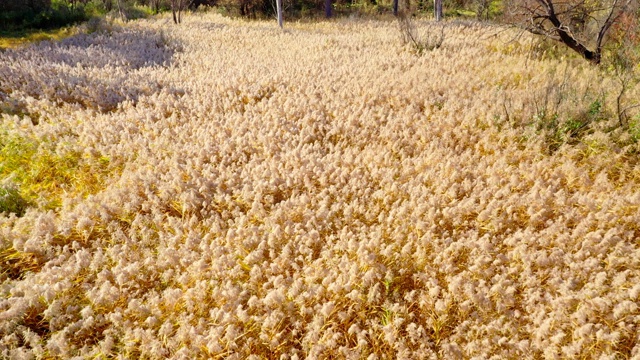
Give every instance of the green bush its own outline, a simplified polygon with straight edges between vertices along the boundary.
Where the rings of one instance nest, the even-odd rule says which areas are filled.
[[[28,11],[37,12],[45,10],[51,6],[51,0],[35,0],[27,1],[5,0],[0,0],[0,13],[13,12],[23,12]]]
[[[7,5],[12,1],[0,0],[0,30],[8,31],[15,30],[32,28],[39,29],[47,29],[63,27],[75,23],[83,21],[88,19],[89,15],[85,10],[85,6],[81,3],[73,6],[68,2],[63,0],[45,1],[44,0],[29,2],[36,5],[29,6],[20,1],[21,5]]]

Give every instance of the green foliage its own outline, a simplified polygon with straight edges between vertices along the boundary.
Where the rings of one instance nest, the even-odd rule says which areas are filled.
[[[33,28],[38,29],[46,29],[59,28],[83,21],[88,19],[88,15],[85,11],[84,7],[81,3],[73,7],[69,2],[62,0],[56,0],[38,7],[24,7],[0,12],[0,30],[7,31]]]
[[[638,142],[640,142],[640,114],[629,121],[629,123],[628,130],[632,140],[637,143]]]
[[[595,124],[607,120],[613,115],[606,112],[604,108],[604,97],[598,97],[591,100],[584,99],[589,103],[576,104],[576,108],[568,113],[560,113],[551,107],[544,107],[534,116],[532,125],[536,128],[537,132],[543,134],[549,153],[552,154],[556,151],[564,144],[574,145],[580,143],[586,135],[593,133]]]
[[[146,18],[154,14],[154,10],[151,7],[143,5],[135,5],[129,7],[124,11],[126,11],[127,19],[132,20],[142,18]]]
[[[58,40],[75,34],[78,30],[72,25],[87,21],[85,29],[89,33],[97,31],[103,25],[100,19],[110,12],[117,16],[117,11],[112,2],[97,0],[89,1],[54,0],[46,2],[46,7],[33,8],[29,7],[13,7],[9,10],[0,11],[0,48],[14,47],[29,42],[48,40]],[[128,20],[148,17],[160,10],[166,10],[166,3],[162,1],[155,2],[157,9],[152,8],[151,1],[135,2],[128,0],[122,0],[122,14]],[[0,0],[0,9],[2,9],[2,2],[7,0]]]
[[[34,138],[29,138],[4,131],[0,136],[0,178],[16,183],[16,188],[4,188],[4,195],[0,190],[0,197],[5,196],[4,204],[0,200],[0,209],[21,214],[27,205],[35,205],[48,209],[56,209],[61,205],[62,195],[67,194],[73,196],[86,196],[97,192],[102,189],[104,179],[111,169],[109,158],[103,157],[87,156],[76,150],[66,148],[60,144],[54,144]]]
[[[503,13],[503,5],[501,0],[445,0],[444,3],[445,13],[445,17],[475,18],[485,20],[496,19]],[[425,9],[429,12],[433,12],[433,1],[427,1],[428,6]]]
[[[28,11],[32,11],[37,12],[45,10],[51,6],[51,0],[33,0],[27,1],[5,0],[0,0],[0,13],[14,12],[16,13]]]
[[[336,2],[333,9],[335,14],[340,15],[350,15],[366,17],[376,17],[390,10],[378,2],[374,2],[366,0],[347,2],[342,3]],[[303,16],[307,13],[313,14],[313,10],[319,8],[308,2],[302,8],[301,16]]]
[[[588,115],[593,119],[594,119],[600,114],[601,114],[603,106],[603,102],[599,99],[594,100],[589,106]]]
[[[24,29],[8,31],[0,31],[0,49],[16,47],[26,43],[51,40],[49,41],[57,41],[71,36],[77,33],[75,28],[71,27],[64,27],[57,29],[49,29],[45,30],[39,29]],[[0,113],[2,110],[2,104],[0,104]]]
[[[13,186],[0,186],[0,213],[13,213],[19,216],[23,216],[28,205],[27,201],[22,197],[17,189]]]

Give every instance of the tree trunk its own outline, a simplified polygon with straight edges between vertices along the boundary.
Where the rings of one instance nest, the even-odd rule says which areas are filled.
[[[122,20],[126,22],[127,21],[123,8],[122,4],[122,0],[117,0],[118,12]]]
[[[282,0],[276,0],[277,14],[278,25],[282,30],[283,26],[283,22],[282,5]]]
[[[559,18],[558,18],[552,5],[551,4],[548,8],[547,18],[554,27],[557,34],[561,42],[563,43],[571,49],[583,56],[587,60],[596,65],[601,62],[601,54],[600,49],[593,51],[589,50],[585,45],[581,43],[567,31],[567,27],[562,24]]]
[[[393,14],[394,16],[398,16],[398,4],[399,0],[393,0]]]
[[[617,0],[592,2],[584,0],[527,0],[504,0],[506,8],[512,7],[516,9],[513,13],[514,17],[519,24],[528,31],[534,34],[548,37],[563,44],[580,55],[586,60],[595,65],[601,64],[602,59],[603,45],[610,29],[625,14],[634,14],[637,6],[637,0]],[[586,21],[583,19],[592,19],[587,22],[592,22],[599,27],[595,44],[591,44],[587,37],[592,36],[591,32],[584,29]]]
[[[179,24],[179,22],[177,16],[177,5],[176,1],[178,0],[172,0],[171,3],[172,14],[173,20],[175,24]]]
[[[434,0],[434,12],[436,21],[441,21],[443,17],[443,9],[442,0]]]
[[[600,64],[601,60],[601,53],[599,50],[593,51],[586,48],[583,44],[579,42],[566,31],[561,28],[557,28],[556,31],[562,43],[563,43],[571,49],[575,51],[580,54],[583,58],[596,65]]]
[[[331,0],[325,0],[325,14],[326,18],[330,18],[332,15],[332,7]]]

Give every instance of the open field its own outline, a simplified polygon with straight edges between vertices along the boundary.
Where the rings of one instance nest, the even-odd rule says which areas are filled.
[[[619,86],[615,78],[571,56],[561,59],[532,50],[533,39],[497,27],[467,23],[447,23],[443,46],[419,56],[401,41],[396,23],[358,20],[289,24],[283,33],[271,22],[243,22],[210,14],[188,15],[181,26],[172,26],[167,18],[132,22],[124,26],[102,24],[104,30],[0,53],[0,209],[0,353],[0,358],[190,359],[194,358],[501,359],[640,359],[640,118],[630,115],[627,126],[619,126],[615,110]],[[431,23],[416,22],[417,33],[436,31]],[[624,99],[640,98],[637,86]]]

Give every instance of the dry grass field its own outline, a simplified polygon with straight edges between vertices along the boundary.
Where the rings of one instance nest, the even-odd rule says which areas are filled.
[[[640,359],[640,119],[632,113],[624,127],[617,124],[616,103],[620,85],[614,76],[579,59],[536,46],[533,38],[490,25],[447,22],[443,46],[420,55],[403,43],[396,23],[350,19],[311,23],[289,23],[283,33],[271,22],[233,20],[212,14],[194,14],[175,27],[164,17],[118,25],[102,24],[100,31],[0,52],[0,265],[0,359],[208,359]],[[415,30],[420,36],[437,30],[432,23],[416,21]],[[624,99],[640,98],[637,86],[626,93]]]

